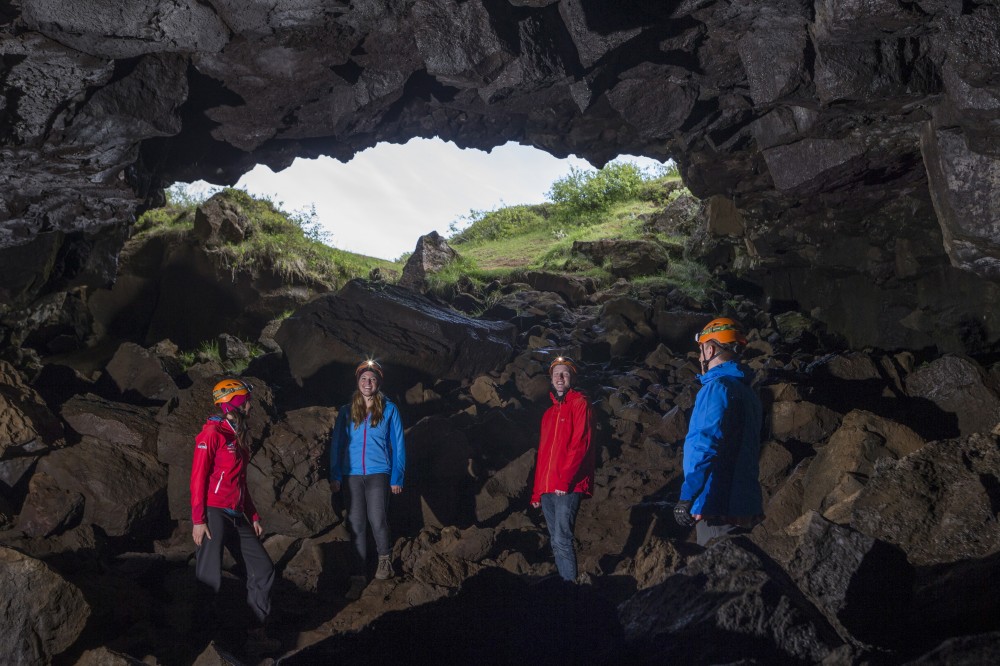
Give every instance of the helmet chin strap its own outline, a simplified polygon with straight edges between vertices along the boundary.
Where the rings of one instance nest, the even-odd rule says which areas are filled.
[[[702,352],[701,355],[700,362],[702,374],[707,373],[709,369],[708,364],[715,358],[719,352],[717,348],[713,345],[707,344],[702,347],[702,349],[708,348],[712,353],[711,357],[705,358],[707,352]]]

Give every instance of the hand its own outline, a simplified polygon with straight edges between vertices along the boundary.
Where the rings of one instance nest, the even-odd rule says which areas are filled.
[[[684,527],[690,527],[695,525],[697,519],[689,512],[693,503],[691,500],[679,500],[675,505],[673,511],[674,518],[677,523]]]
[[[330,488],[332,493],[336,493],[340,491],[341,487],[341,482],[338,480],[330,479],[329,482]]]
[[[259,539],[262,535],[264,530],[259,520],[255,520],[253,523],[253,529],[255,534]]]
[[[566,491],[556,490],[554,492],[555,495],[560,496],[566,495],[567,493]]]
[[[210,541],[212,537],[206,523],[202,523],[193,525],[192,532],[192,537],[195,544],[199,548],[202,544],[203,538],[207,537]]]
[[[536,509],[540,508],[541,504],[540,502],[531,502],[530,504],[532,508]]]
[[[401,493],[403,489],[403,485],[391,485],[391,493],[397,495]]]

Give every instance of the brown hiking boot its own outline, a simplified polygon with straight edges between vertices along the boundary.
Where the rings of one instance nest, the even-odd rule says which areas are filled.
[[[366,576],[351,576],[348,580],[348,589],[343,596],[349,601],[354,601],[359,599],[367,585]]]
[[[379,556],[377,569],[375,575],[375,579],[384,580],[391,578],[395,575],[391,561],[391,556]]]

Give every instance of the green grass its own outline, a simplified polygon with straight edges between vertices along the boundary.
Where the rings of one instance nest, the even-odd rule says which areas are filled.
[[[315,213],[288,214],[270,200],[256,198],[241,190],[228,188],[216,194],[237,208],[248,223],[243,240],[236,242],[221,242],[205,249],[233,274],[246,273],[254,276],[268,272],[290,282],[319,284],[332,289],[355,277],[367,277],[373,268],[397,272],[400,266],[394,262],[352,253],[332,247],[323,242],[326,238],[315,219]],[[169,197],[167,207],[146,211],[136,223],[136,236],[159,234],[185,235],[193,229],[195,210],[201,202],[187,197]]]

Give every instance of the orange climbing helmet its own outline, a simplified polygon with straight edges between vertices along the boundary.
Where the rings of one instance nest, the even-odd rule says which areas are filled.
[[[240,396],[245,396],[235,402],[241,404],[248,399],[253,390],[253,386],[242,380],[229,378],[218,382],[214,387],[212,393],[214,404],[219,405],[223,403],[229,403]]]
[[[713,341],[725,347],[730,347],[734,345],[743,346],[747,345],[747,339],[742,331],[740,326],[735,320],[723,317],[714,319],[707,324],[700,332],[695,335],[695,342],[700,345],[710,341]]]
[[[578,369],[574,360],[567,356],[558,356],[549,364],[548,373],[551,376],[555,366],[560,365],[564,365],[570,368],[571,372],[575,375],[578,373]]]
[[[382,367],[378,362],[373,359],[367,359],[358,364],[355,370],[355,377],[357,381],[363,372],[367,371],[371,371],[376,374],[380,383],[384,380],[384,372]]]

